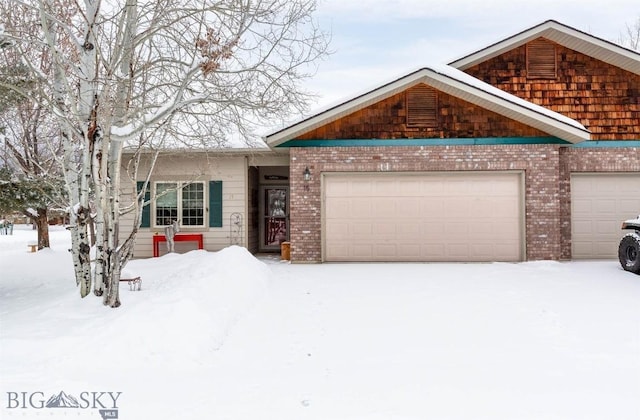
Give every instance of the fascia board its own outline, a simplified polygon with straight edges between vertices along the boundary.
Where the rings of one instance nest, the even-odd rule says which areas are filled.
[[[268,135],[264,136],[264,141],[271,147],[275,147],[301,134],[322,126],[366,107],[386,98],[398,93],[419,82],[422,70],[418,70],[408,75],[386,84],[381,87],[367,92],[354,98],[343,102],[329,109],[316,114],[290,126]]]
[[[590,138],[590,133],[585,129],[581,129],[550,117],[545,113],[541,113],[532,108],[523,106],[516,102],[508,101],[501,96],[497,96],[437,72],[429,71],[425,77],[424,83],[428,84],[439,90],[509,118],[515,120],[572,143],[576,143]]]
[[[554,21],[548,21],[529,29],[451,62],[448,64],[460,70],[465,70],[475,65],[502,54],[539,37],[543,37],[562,45],[633,73],[640,74],[640,54],[634,51]]]
[[[418,83],[424,83],[444,92],[512,119],[539,129],[542,131],[573,143],[589,139],[590,135],[588,131],[570,125],[517,103],[506,100],[502,96],[497,96],[474,86],[428,68],[423,68],[404,77],[393,81],[379,88],[352,99],[300,122],[265,137],[265,140],[270,147],[275,147],[301,134],[322,126],[402,91]]]

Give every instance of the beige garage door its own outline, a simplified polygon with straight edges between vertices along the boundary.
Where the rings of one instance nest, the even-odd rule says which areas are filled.
[[[572,174],[571,178],[572,216],[572,257],[578,259],[617,258],[617,246],[624,232],[619,229],[623,220],[634,218],[640,213],[640,173],[627,173],[625,174]]]
[[[329,261],[520,261],[523,255],[522,227],[523,223],[521,173],[484,173],[379,174],[326,174],[324,180],[324,260]]]

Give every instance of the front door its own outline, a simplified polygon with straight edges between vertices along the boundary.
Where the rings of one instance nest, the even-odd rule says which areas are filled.
[[[281,243],[289,240],[289,206],[288,187],[280,186],[262,187],[260,242],[260,247],[261,251],[279,251]]]

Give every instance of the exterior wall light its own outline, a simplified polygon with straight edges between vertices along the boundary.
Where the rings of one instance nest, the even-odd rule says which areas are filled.
[[[304,171],[303,174],[303,179],[305,182],[309,182],[311,179],[311,172],[308,166],[307,166]]]

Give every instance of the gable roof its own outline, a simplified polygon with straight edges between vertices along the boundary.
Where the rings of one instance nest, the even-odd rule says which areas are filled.
[[[573,50],[636,74],[640,75],[640,53],[634,51],[563,24],[553,20],[548,20],[542,23],[456,60],[448,64],[458,69],[464,70],[522,45],[536,38],[543,37]]]
[[[438,66],[421,68],[401,77],[321,111],[311,116],[265,135],[264,139],[270,147],[274,147],[314,129],[329,123],[403,91],[419,83],[424,83],[438,90],[542,131],[558,138],[574,143],[590,139],[590,133],[583,125],[572,119],[543,107],[531,103],[492,86],[450,66]]]

